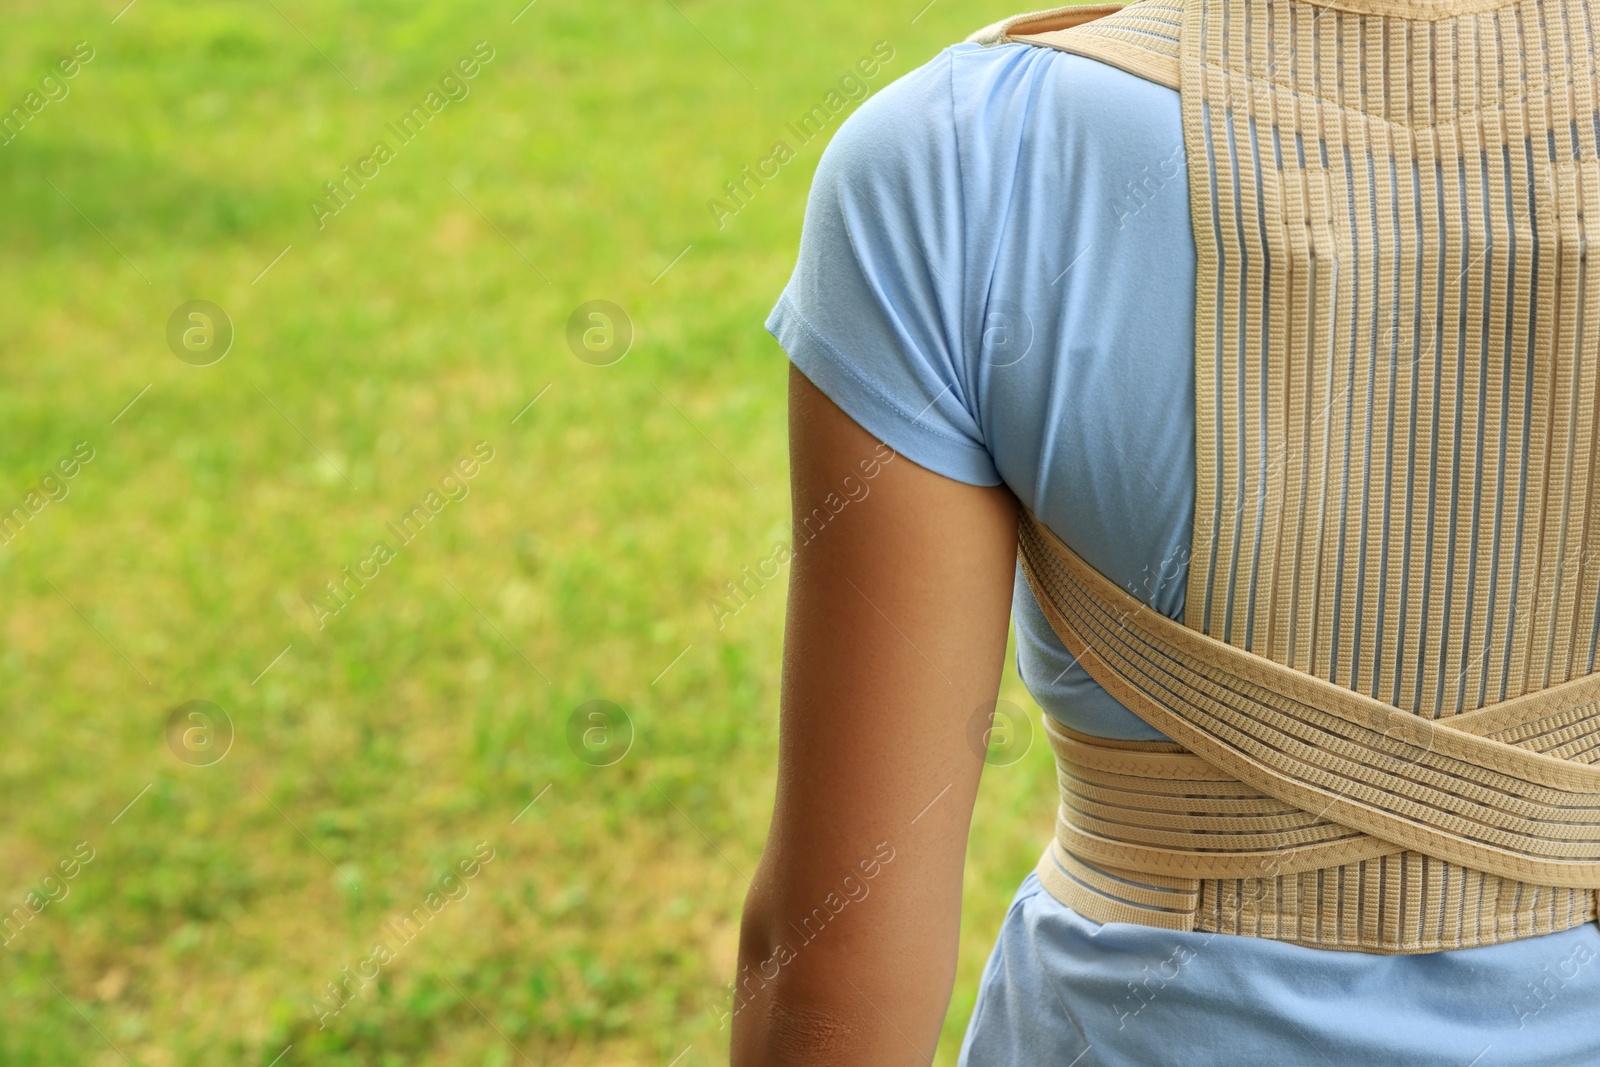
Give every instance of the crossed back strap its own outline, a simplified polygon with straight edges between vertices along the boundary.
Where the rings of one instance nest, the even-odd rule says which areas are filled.
[[[1429,720],[1219,641],[1160,614],[1098,573],[1029,512],[1023,519],[1020,558],[1025,575],[1051,625],[1086,668],[1115,698],[1177,743],[1170,746],[1118,744],[1075,735],[1046,717],[1056,754],[1062,797],[1056,839],[1041,860],[1040,877],[1058,898],[1095,919],[1256,934],[1336,948],[1405,953],[1484,944],[1563,929],[1597,917],[1595,887],[1600,887],[1600,765],[1600,676],[1584,677],[1446,721]]]
[[[973,36],[987,43],[1013,39],[1091,56],[1180,89],[1196,253],[1196,507],[1182,624],[1163,618],[1099,577],[1029,513],[1020,536],[1024,573],[1056,631],[1106,689],[1208,766],[1239,810],[1173,812],[1171,857],[1109,834],[1110,849],[1064,830],[1046,856],[1056,880],[1176,924],[1236,928],[1239,916],[1205,918],[1227,878],[1271,884],[1274,936],[1334,947],[1403,952],[1503,940],[1593,919],[1600,864],[1600,721],[1595,656],[1600,634],[1599,510],[1593,449],[1600,426],[1600,286],[1587,275],[1587,226],[1600,220],[1600,116],[1595,29],[1586,0],[1147,0],[1082,21],[1077,8],[1015,17]],[[1219,840],[1215,818],[1255,820],[1266,854],[1221,863],[1215,853],[1262,851]],[[1369,875],[1388,919],[1320,926],[1322,906],[1367,911]],[[1063,782],[1064,821],[1089,817]],[[1085,746],[1056,748],[1067,778]]]

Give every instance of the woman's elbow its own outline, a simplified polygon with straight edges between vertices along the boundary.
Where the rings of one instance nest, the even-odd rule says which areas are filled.
[[[851,1057],[871,1030],[870,1020],[863,1013],[871,1010],[851,987],[842,970],[832,969],[832,975],[819,973],[818,960],[800,960],[800,951],[781,932],[783,924],[771,915],[758,892],[753,890],[745,906],[733,993],[732,1067],[777,1067],[781,1065],[858,1063]]]
[[[819,1002],[796,992],[779,988],[774,983],[747,1002],[743,1011],[735,1010],[731,1062],[734,1067],[793,1067],[832,1064],[865,1064],[859,1053],[873,1041],[870,1025],[842,998],[830,995]]]

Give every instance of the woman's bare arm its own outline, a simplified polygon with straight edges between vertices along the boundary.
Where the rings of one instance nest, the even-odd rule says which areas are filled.
[[[963,485],[893,455],[791,366],[790,427],[795,536],[785,639],[777,797],[767,845],[745,905],[736,980],[731,1059],[737,1067],[784,1064],[897,1065],[930,1062],[947,1007],[956,963],[964,855],[982,759],[968,739],[973,717],[993,709],[1003,665],[1016,549],[1017,504],[1007,488]]]

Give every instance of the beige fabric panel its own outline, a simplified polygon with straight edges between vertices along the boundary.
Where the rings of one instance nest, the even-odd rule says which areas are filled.
[[[1201,632],[1434,720],[1587,674],[1595,667],[1600,503],[1592,484],[1600,285],[1590,284],[1583,255],[1600,185],[1592,30],[1581,0],[1503,2],[1490,11],[1433,19],[1363,16],[1320,5],[1216,0],[1186,6],[1180,77],[1197,245],[1197,501],[1185,621]]]

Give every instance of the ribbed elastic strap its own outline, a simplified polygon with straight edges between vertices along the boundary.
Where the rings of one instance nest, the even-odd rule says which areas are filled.
[[[1112,741],[1080,735],[1047,716],[1043,718],[1056,758],[1061,797],[1055,838],[1041,857],[1036,871],[1047,892],[1077,912],[1098,922],[1126,922],[1172,929],[1266,937],[1321,948],[1385,953],[1423,952],[1472,947],[1567,929],[1597,916],[1595,891],[1536,886],[1470,870],[1383,842],[1311,816],[1232,779],[1170,743]],[[1156,873],[1174,868],[1188,874]]]
[[[1098,741],[1051,727],[1063,794],[1056,838],[1040,861],[1040,876],[1052,893],[1088,917],[1187,929],[1235,930],[1305,943],[1382,952],[1415,952],[1490,943],[1568,928],[1596,917],[1596,888],[1600,886],[1600,768],[1586,763],[1600,751],[1599,677],[1585,677],[1441,722],[1420,717],[1216,640],[1154,611],[1100,574],[1026,510],[1019,537],[1021,566],[1041,608],[1070,651],[1110,694],[1177,743],[1157,746]]]
[[[969,36],[967,41],[989,45],[1011,42],[1021,42],[1093,58],[1174,89],[1179,86],[1180,66],[1176,47],[1183,17],[1182,0],[1145,0],[1130,6],[1114,4],[1077,5],[1013,16],[996,22]]]

